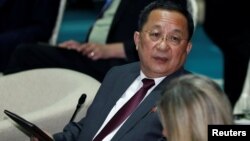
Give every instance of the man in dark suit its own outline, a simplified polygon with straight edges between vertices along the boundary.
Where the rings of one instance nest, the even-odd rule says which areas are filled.
[[[23,45],[17,48],[14,53],[8,67],[4,72],[4,74],[7,74],[35,68],[56,67],[66,68],[71,69],[85,73],[101,81],[108,70],[113,66],[120,65],[136,61],[138,61],[138,56],[134,45],[133,38],[133,34],[137,27],[137,22],[140,11],[148,4],[155,0],[119,0],[121,1],[114,0],[100,17],[93,26],[90,31],[86,41],[82,43],[74,41],[66,41],[60,44],[59,43],[59,47],[53,48],[50,46],[38,45],[34,44],[28,45]],[[106,27],[99,31],[94,29],[103,28],[101,27]],[[111,24],[105,24],[109,22]]]
[[[163,89],[171,79],[189,73],[183,67],[187,56],[192,47],[191,39],[194,28],[192,17],[187,10],[174,1],[158,1],[152,3],[143,10],[139,19],[139,28],[134,34],[134,39],[139,56],[141,62],[136,62],[120,66],[113,67],[106,75],[98,92],[87,112],[86,116],[83,119],[76,123],[72,122],[67,125],[62,132],[53,135],[55,141],[97,141],[101,140],[106,141],[156,141],[162,138],[162,127],[157,113],[155,109],[155,105]],[[143,85],[142,82],[146,78],[154,81],[154,85],[147,91],[145,96],[138,106],[136,106],[128,117],[119,124],[110,132],[101,139],[96,140],[109,121],[113,122],[112,117],[116,117],[115,113],[120,113],[119,110],[123,109],[123,106],[135,96],[136,96],[135,92]]]
[[[11,55],[11,54],[17,46],[22,43],[48,42],[48,41],[51,36],[54,25],[57,17],[59,5],[60,0],[4,0],[0,0],[0,71],[4,70]]]
[[[204,27],[205,31],[212,40],[221,50],[223,54],[224,62],[224,89],[230,100],[233,107],[236,103],[242,92],[243,86],[246,76],[247,69],[250,56],[250,21],[245,19],[250,19],[249,11],[249,7],[247,1],[242,0],[238,1],[218,0],[206,0],[206,7]]]

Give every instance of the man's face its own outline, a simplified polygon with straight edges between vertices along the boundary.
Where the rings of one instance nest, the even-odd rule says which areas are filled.
[[[152,11],[149,16],[147,21],[143,27],[142,32],[135,32],[134,37],[135,42],[138,52],[141,64],[141,68],[144,74],[148,77],[154,78],[159,77],[166,76],[174,72],[180,68],[185,62],[187,55],[191,49],[192,43],[187,41],[188,37],[188,32],[187,21],[184,16],[179,13],[174,11],[170,11],[159,9]]]

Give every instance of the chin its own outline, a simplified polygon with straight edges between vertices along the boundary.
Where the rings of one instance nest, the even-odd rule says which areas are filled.
[[[153,73],[154,71],[155,77],[162,77],[167,75],[168,74],[166,70],[159,69],[155,69],[154,67]]]

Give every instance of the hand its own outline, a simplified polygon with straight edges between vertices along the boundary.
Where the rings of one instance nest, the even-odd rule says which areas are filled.
[[[86,56],[93,60],[103,59],[114,58],[124,58],[126,57],[123,45],[122,43],[116,43],[103,45],[99,44],[91,43],[84,43],[86,44],[82,44],[77,50],[80,54],[81,53]]]
[[[63,48],[71,50],[71,49],[75,50],[79,48],[81,45],[79,42],[72,40],[67,41],[63,42],[58,45],[60,48]]]
[[[97,44],[93,43],[87,43],[83,44],[76,50],[83,55],[88,57],[89,58],[93,60],[104,59],[108,58],[108,52],[107,52],[108,50],[106,46],[106,45]]]
[[[30,141],[39,141],[38,138],[37,138],[33,136],[30,138]]]

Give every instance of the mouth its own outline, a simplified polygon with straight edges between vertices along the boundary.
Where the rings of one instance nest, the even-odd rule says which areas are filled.
[[[167,57],[155,56],[152,58],[158,63],[162,63],[160,64],[165,63],[169,60]]]

